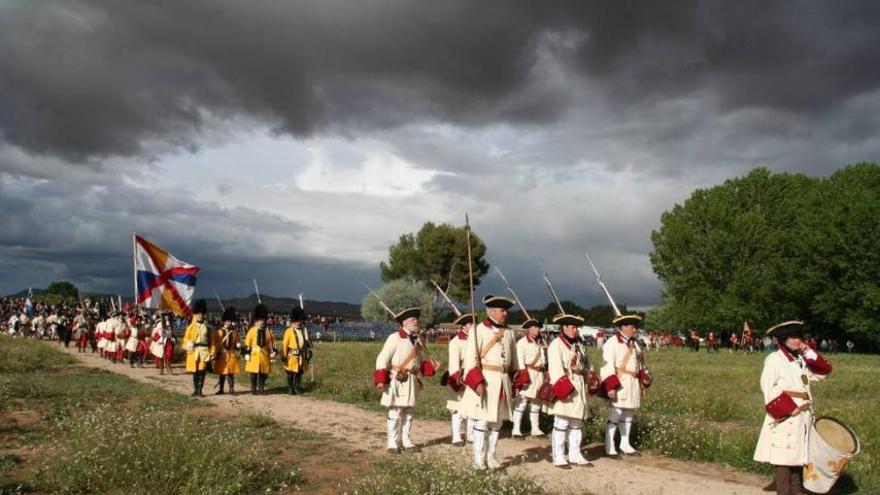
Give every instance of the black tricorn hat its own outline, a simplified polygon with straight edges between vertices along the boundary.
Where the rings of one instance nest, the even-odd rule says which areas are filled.
[[[539,321],[533,318],[529,318],[520,326],[524,329],[527,329],[533,327],[543,328],[542,327],[544,326]]]
[[[787,321],[776,325],[770,328],[767,332],[768,337],[782,338],[794,335],[798,335],[802,336],[804,331],[804,321],[793,320],[791,321]]]
[[[290,321],[305,321],[305,313],[303,309],[297,306],[294,306],[290,313]]]
[[[617,317],[613,319],[613,324],[617,326],[630,325],[638,326],[642,320],[641,316],[635,315],[622,315]]]
[[[408,308],[403,310],[396,314],[395,313],[394,319],[398,322],[402,323],[405,320],[409,318],[414,317],[418,318],[421,313],[421,309],[417,307]]]
[[[256,305],[253,311],[253,321],[262,320],[266,320],[268,317],[269,311],[268,313],[268,308],[264,305],[260,303]]]
[[[553,317],[552,323],[562,325],[570,325],[579,326],[583,325],[585,320],[580,316],[562,313],[561,313]]]
[[[482,301],[484,305],[488,308],[497,308],[508,309],[516,303],[512,299],[505,297],[501,296],[497,296],[489,294],[483,297]]]
[[[207,314],[207,307],[205,299],[199,299],[194,302],[192,309],[192,314]]]
[[[465,313],[460,316],[453,321],[453,324],[458,325],[465,325],[473,321],[474,317],[473,313]]]
[[[237,318],[237,312],[235,308],[230,306],[225,309],[222,317],[222,321],[235,321]]]

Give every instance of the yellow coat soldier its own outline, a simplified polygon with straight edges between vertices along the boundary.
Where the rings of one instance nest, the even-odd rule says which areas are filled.
[[[584,319],[576,315],[560,314],[553,318],[553,323],[562,325],[562,333],[548,347],[548,361],[549,379],[552,384],[556,401],[551,405],[549,412],[554,415],[552,442],[552,454],[554,466],[565,469],[570,469],[570,464],[581,466],[591,466],[590,462],[583,457],[580,449],[583,420],[592,417],[588,402],[591,382],[598,385],[598,378],[592,378],[593,372],[586,353],[586,347],[578,333],[578,327],[584,324]],[[566,461],[565,448],[566,440],[568,444],[568,458]]]
[[[509,308],[515,303],[510,299],[499,296],[488,295],[483,298],[483,302],[487,309],[488,318],[469,334],[465,349],[464,365],[466,372],[464,381],[468,388],[461,401],[462,405],[460,413],[475,420],[474,433],[474,466],[480,470],[501,468],[496,456],[497,444],[503,421],[508,420],[512,417],[513,388],[510,374],[515,371],[517,362],[515,342],[512,333],[506,323]]]
[[[531,436],[544,436],[544,432],[540,430],[539,423],[541,404],[537,397],[539,391],[545,380],[547,347],[541,336],[541,323],[534,319],[529,318],[521,327],[527,332],[516,344],[517,364],[517,373],[514,380],[514,386],[519,390],[517,404],[513,414],[513,427],[512,436],[520,439],[524,438],[521,432],[521,423],[526,410],[530,411]]]
[[[224,310],[222,321],[222,327],[216,330],[213,335],[211,350],[214,357],[213,364],[213,370],[219,377],[219,390],[216,394],[221,395],[225,393],[224,387],[228,380],[230,394],[234,393],[235,376],[240,372],[239,360],[236,352],[240,342],[240,336],[235,327],[237,319],[237,313],[234,307],[229,307]]]
[[[271,363],[275,342],[275,337],[269,328],[264,325],[268,317],[268,308],[261,304],[257,304],[253,312],[253,324],[247,333],[243,344],[246,350],[246,358],[247,362],[245,371],[251,374],[251,394],[262,394],[265,389],[265,383],[271,370]]]
[[[294,307],[291,312],[290,319],[290,325],[285,331],[282,340],[281,354],[284,364],[290,396],[300,392],[300,384],[303,373],[309,368],[308,354],[310,350],[310,343],[304,323],[305,319],[305,312],[299,307]]]
[[[210,330],[203,321],[207,312],[206,303],[202,298],[194,302],[192,313],[192,321],[185,331],[182,343],[187,352],[186,361],[186,371],[193,374],[193,396],[203,397],[203,387],[208,365],[212,357],[210,346]]]
[[[461,315],[453,323],[461,326],[459,332],[448,343],[448,374],[447,384],[450,388],[452,396],[447,402],[447,409],[451,411],[452,431],[452,445],[463,446],[465,442],[462,437],[462,423],[466,421],[466,438],[471,442],[473,437],[474,420],[463,415],[459,411],[465,388],[463,381],[463,369],[464,351],[468,336],[473,327],[473,314],[469,313]]]

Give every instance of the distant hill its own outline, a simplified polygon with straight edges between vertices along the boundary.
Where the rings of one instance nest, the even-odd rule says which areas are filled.
[[[360,305],[342,302],[324,301],[316,301],[305,299],[304,304],[307,313],[318,314],[335,317],[340,317],[350,320],[361,320]],[[261,295],[261,300],[268,308],[270,312],[284,314],[289,313],[294,306],[299,304],[298,299],[286,297],[276,297],[268,295]],[[234,306],[241,313],[250,313],[258,302],[255,293],[245,297],[222,299],[224,307]],[[118,296],[114,294],[82,292],[82,297],[87,297],[93,300],[114,298]],[[221,309],[216,299],[205,297],[209,313],[220,313]],[[10,294],[4,297],[18,298],[25,297],[29,290],[25,289],[14,294]],[[35,289],[32,290],[35,296],[46,294],[46,289]],[[123,304],[133,302],[133,297],[122,295]]]

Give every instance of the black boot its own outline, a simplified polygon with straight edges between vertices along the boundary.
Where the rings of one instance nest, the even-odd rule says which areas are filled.
[[[259,376],[259,388],[260,394],[264,394],[265,392],[265,383],[269,375],[260,373],[258,376]]]
[[[302,376],[302,372],[299,372],[294,375],[293,392],[294,394],[298,394],[302,392],[301,391],[300,385]]]
[[[234,395],[234,390],[235,376],[233,375],[228,375],[229,391],[230,394]]]
[[[198,373],[199,375],[199,379],[197,391],[197,396],[200,397],[204,397],[203,393],[203,389],[206,377],[206,371],[203,370]]]
[[[220,375],[219,380],[219,390],[216,395],[221,395],[225,393],[224,388],[226,377],[225,375]]]
[[[198,394],[199,372],[197,371],[193,373],[193,391],[191,395],[192,397],[196,397]]]
[[[289,394],[291,395],[295,395],[296,393],[295,384],[294,379],[295,381],[295,374],[289,371],[287,371],[287,383],[289,390]]]
[[[251,376],[251,393],[254,395],[258,395],[257,386],[258,377],[256,373],[252,373]]]

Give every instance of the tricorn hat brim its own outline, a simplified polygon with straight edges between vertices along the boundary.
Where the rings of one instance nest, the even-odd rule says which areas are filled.
[[[421,313],[421,309],[417,307],[408,308],[401,311],[394,316],[395,321],[401,323],[407,319],[413,317],[418,318]]]
[[[474,321],[474,315],[471,313],[467,313],[460,316],[453,321],[453,324],[458,325],[465,325]]]
[[[491,294],[485,296],[482,300],[483,304],[488,308],[495,308],[508,309],[516,303],[511,299],[506,297],[491,295]]]
[[[613,320],[613,324],[617,326],[630,325],[638,326],[641,323],[642,319],[639,315],[622,315],[617,317]]]
[[[530,318],[523,322],[521,326],[523,329],[527,329],[533,327],[535,327],[542,328],[543,326],[539,321],[533,318]]]
[[[575,315],[567,314],[557,314],[553,319],[553,324],[564,325],[568,325],[581,326],[585,322],[584,318]]]
[[[784,337],[792,335],[802,335],[804,330],[804,321],[793,320],[791,321],[787,321],[776,325],[772,327],[767,331],[767,335],[771,337]]]

